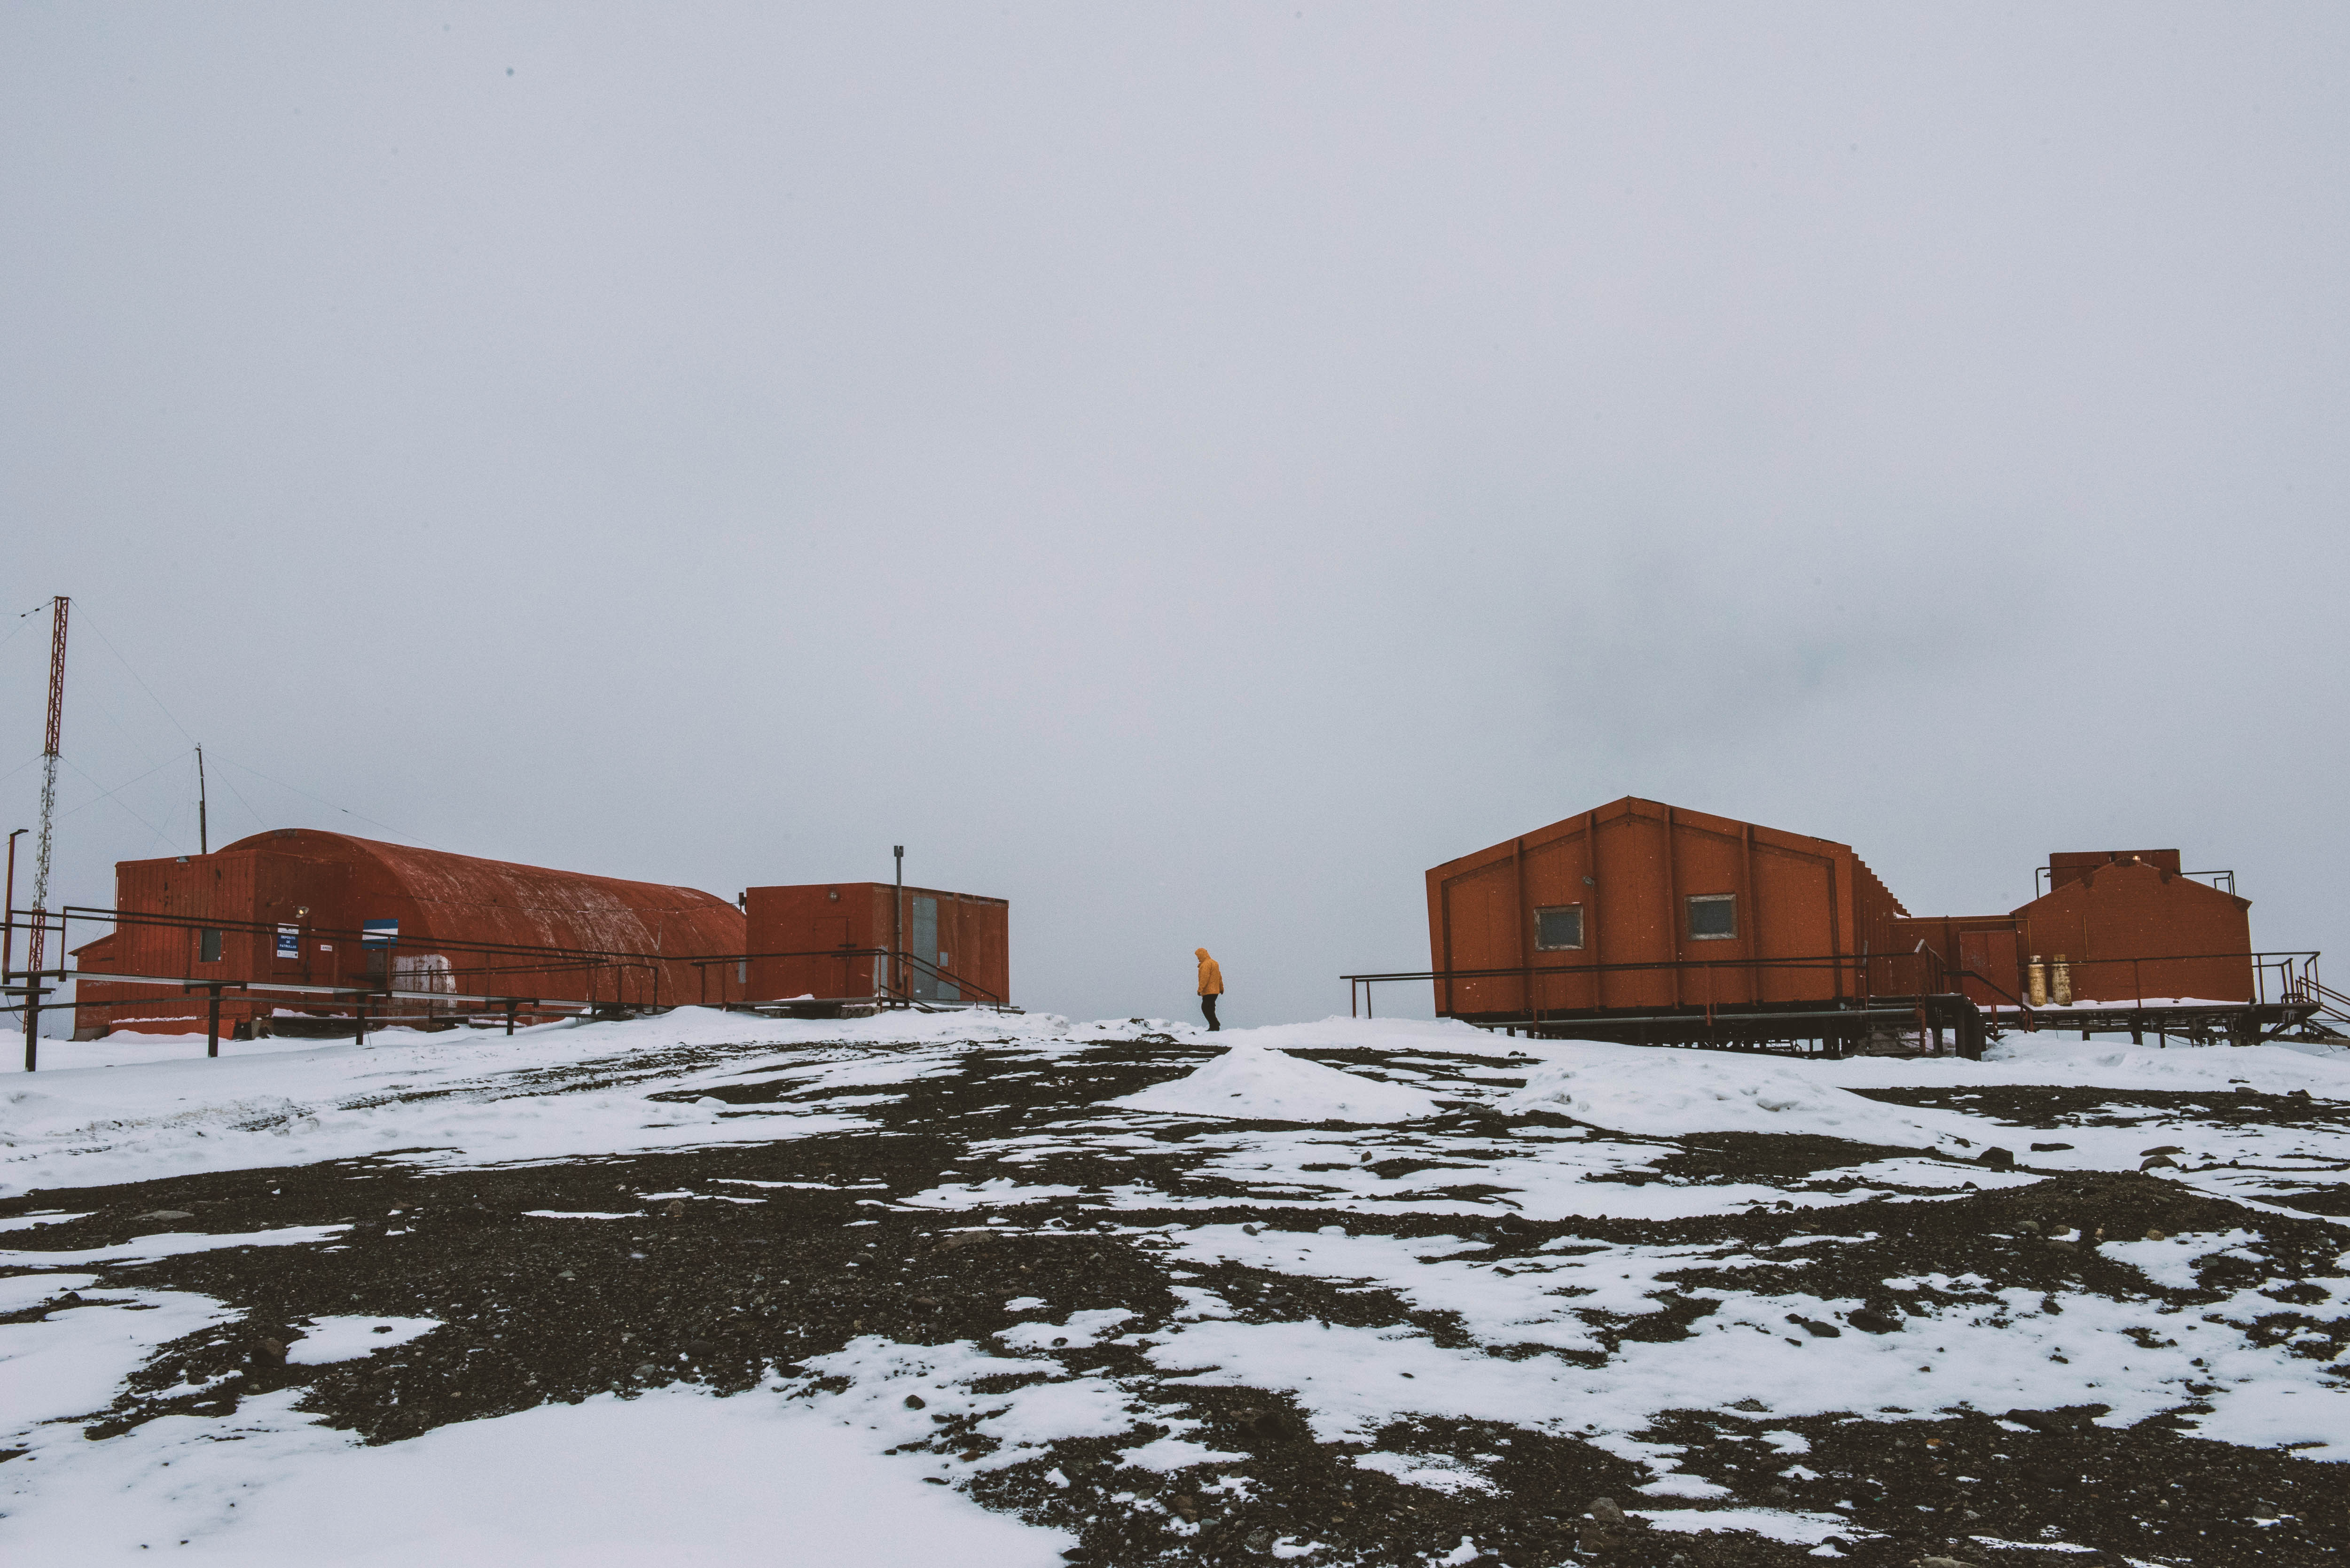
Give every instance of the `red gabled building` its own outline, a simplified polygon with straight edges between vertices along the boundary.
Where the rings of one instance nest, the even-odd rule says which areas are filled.
[[[1858,995],[1863,953],[1887,954],[1903,907],[1849,846],[1628,796],[1436,867],[1427,873],[1430,942],[1437,972],[1520,969],[1523,973],[1435,981],[1438,1014],[1472,1019],[1562,1012],[1650,1012],[1692,1007],[1809,1002]]]
[[[1833,1048],[1900,1033],[1954,1031],[1960,1049],[1973,1050],[2004,1016],[2076,1026],[2245,1037],[2297,1024],[2316,1012],[2313,955],[2254,955],[2245,899],[2181,872],[2178,851],[2064,853],[2050,857],[2048,892],[2002,916],[1914,917],[1847,845],[1628,796],[1444,864],[1426,873],[1435,1012],[1475,1023],[1605,1039],[1759,1044],[1814,1039]]]

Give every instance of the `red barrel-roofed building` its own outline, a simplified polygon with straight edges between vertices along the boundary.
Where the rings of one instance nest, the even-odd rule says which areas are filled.
[[[208,993],[182,990],[185,983],[254,981],[429,993],[369,1000],[371,1015],[445,1015],[476,1011],[469,997],[664,1005],[696,1001],[702,981],[694,960],[744,951],[744,916],[733,903],[698,889],[549,869],[306,829],[272,829],[208,855],[118,862],[116,905],[124,918],[112,932],[74,949],[80,971],[176,980],[172,987],[85,980],[77,986],[77,1038],[94,1038],[110,1029],[173,1033],[203,1031]],[[229,992],[223,1003],[223,1030],[249,1034],[255,1017],[348,1008],[350,998],[326,992]]]

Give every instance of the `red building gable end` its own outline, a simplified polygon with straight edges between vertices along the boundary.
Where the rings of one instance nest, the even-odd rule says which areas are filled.
[[[743,916],[725,900],[691,888],[642,883],[393,845],[309,829],[279,829],[251,836],[207,856],[118,863],[116,908],[129,917],[115,932],[80,949],[80,967],[118,973],[332,985],[371,985],[470,995],[517,995],[552,1001],[693,1002],[702,981],[691,960],[743,951]],[[193,999],[148,987],[83,981],[77,993],[84,1003],[153,998],[150,1005],[80,1009],[77,1033],[85,1035],[108,1026],[184,1031],[198,1009]],[[234,1000],[223,1012],[239,1022],[306,1002],[298,993]],[[388,948],[362,946],[361,927],[395,921],[398,940]],[[295,927],[294,953],[279,953],[278,927]]]
[[[1440,1015],[1495,1019],[1537,1012],[1614,1011],[1828,1002],[1857,992],[1859,955],[1894,952],[1893,923],[1905,914],[1900,903],[1847,845],[1628,796],[1433,868],[1427,875],[1432,968],[1439,971],[1531,969],[1533,974],[1437,980],[1436,1006]]]
[[[2051,857],[2052,890],[2012,912],[2023,956],[2065,961],[2072,995],[2081,1002],[2183,998],[2244,1002],[2255,998],[2248,900],[2181,874],[2177,851],[2113,853],[2095,857]],[[2069,861],[2059,878],[2058,860]]]

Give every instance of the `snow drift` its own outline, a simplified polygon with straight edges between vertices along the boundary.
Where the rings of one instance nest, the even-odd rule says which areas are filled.
[[[1577,1042],[1531,1075],[1525,1087],[1504,1099],[1502,1108],[1513,1115],[1544,1110],[1614,1131],[1667,1137],[1698,1132],[1762,1132],[1833,1137],[1860,1143],[1910,1147],[1951,1144],[1978,1147],[1988,1128],[1975,1117],[1890,1106],[1823,1082],[1814,1064],[1719,1052]]]
[[[1107,1103],[1115,1106],[1156,1113],[1244,1120],[1390,1124],[1436,1116],[1440,1108],[1431,1096],[1414,1089],[1368,1079],[1254,1044],[1235,1045],[1186,1076]]]

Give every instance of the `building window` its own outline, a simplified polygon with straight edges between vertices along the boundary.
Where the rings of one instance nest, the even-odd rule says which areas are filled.
[[[1536,948],[1544,950],[1578,950],[1585,946],[1583,905],[1576,905],[1535,909]]]
[[[200,961],[208,963],[221,961],[223,950],[222,932],[219,929],[203,929],[200,934]]]
[[[1693,940],[1730,940],[1738,936],[1734,894],[1690,896],[1687,900],[1689,935]]]

